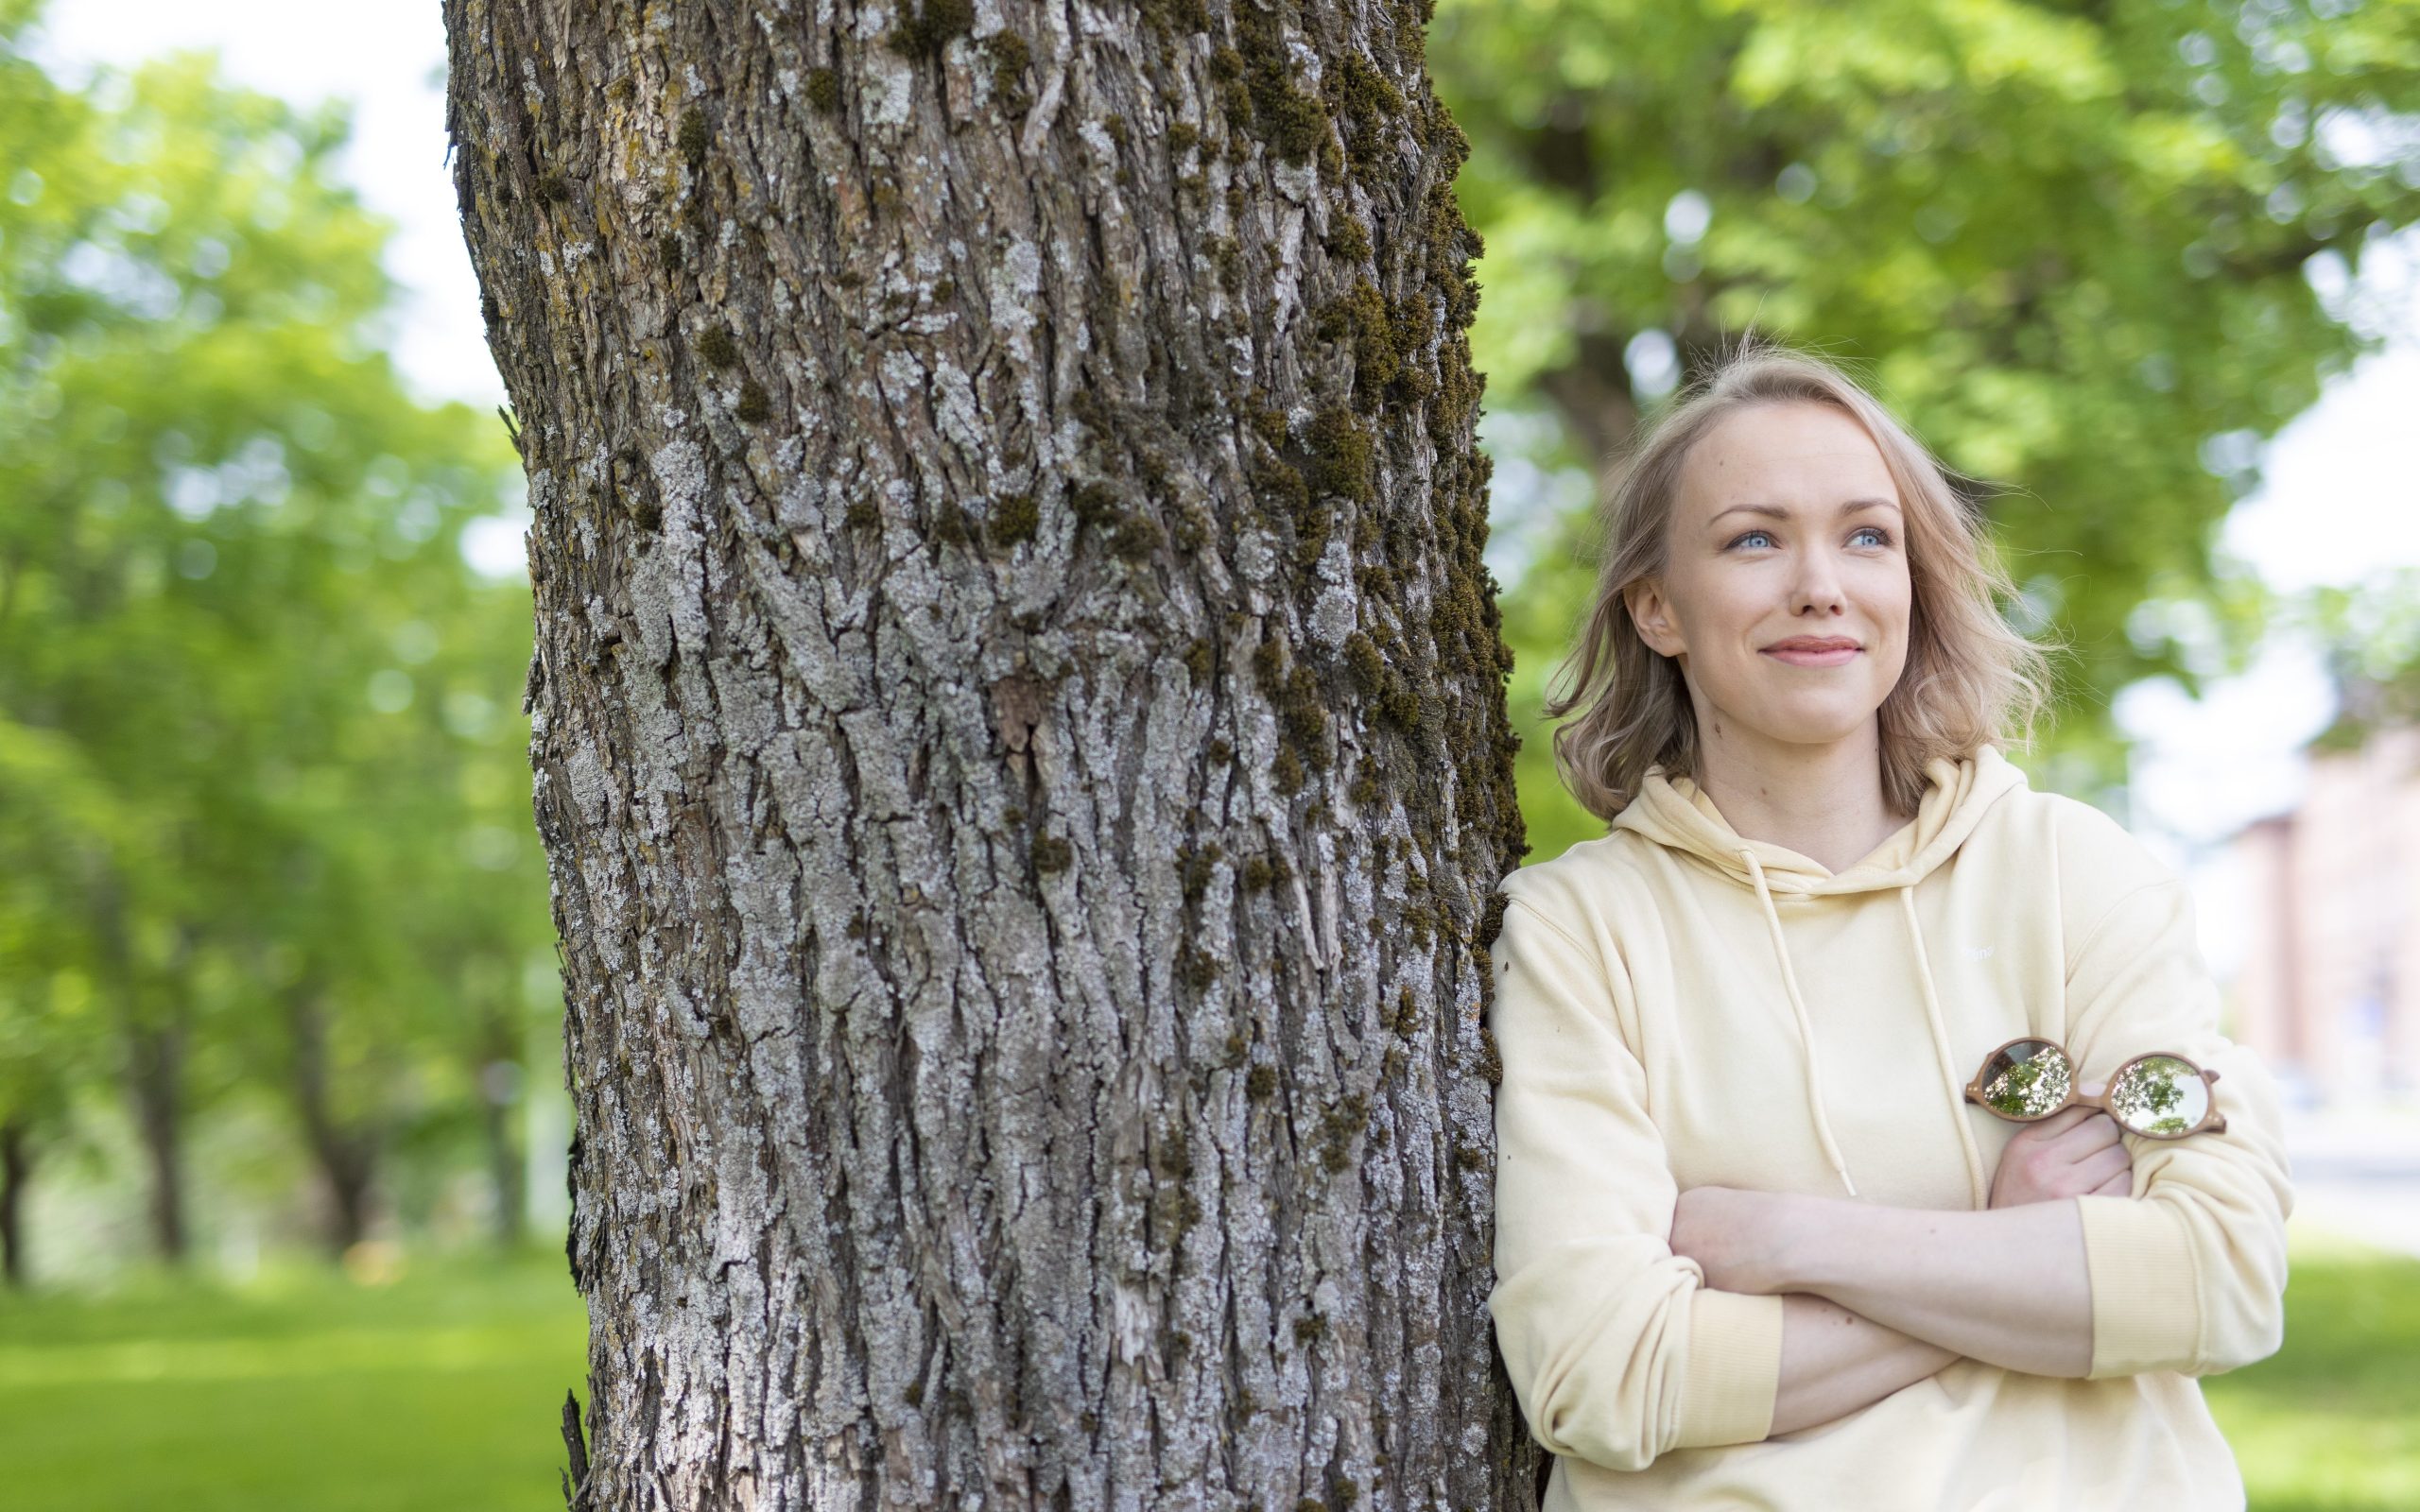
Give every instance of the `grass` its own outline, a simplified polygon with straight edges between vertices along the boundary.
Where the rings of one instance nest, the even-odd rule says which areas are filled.
[[[99,1293],[0,1297],[0,1463],[9,1512],[71,1512],[163,1507],[209,1512],[560,1512],[561,1406],[569,1388],[585,1397],[585,1312],[558,1252],[509,1259],[412,1260],[390,1283],[363,1286],[326,1265],[285,1265],[243,1287],[154,1277]]]
[[[95,1295],[0,1296],[0,1480],[9,1512],[169,1507],[189,1512],[559,1512],[560,1422],[564,1391],[584,1384],[584,1311],[556,1252],[509,1260],[415,1261],[389,1285],[359,1285],[322,1266],[289,1266],[242,1288],[155,1279]],[[2270,1360],[2203,1383],[2214,1414],[2237,1453],[2255,1512],[2406,1512],[2420,1505],[2420,1262],[2297,1239],[2285,1349]]]
[[[2420,1507],[2420,1262],[2370,1249],[2304,1243],[2297,1237],[2288,1291],[2286,1346],[2268,1361],[2203,1381],[2205,1399],[2237,1455],[2254,1512],[2398,1512]]]

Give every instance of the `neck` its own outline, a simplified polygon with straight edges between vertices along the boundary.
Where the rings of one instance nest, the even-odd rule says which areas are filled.
[[[1775,742],[1741,729],[1730,716],[1701,709],[1696,780],[1737,834],[1798,851],[1837,873],[1867,855],[1911,817],[1893,811],[1883,793],[1878,722],[1871,719],[1858,734],[1824,746]]]

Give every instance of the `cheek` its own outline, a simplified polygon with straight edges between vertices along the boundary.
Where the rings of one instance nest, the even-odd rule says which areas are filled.
[[[1747,573],[1716,574],[1715,579],[1703,585],[1694,607],[1700,638],[1709,645],[1737,644],[1753,639],[1757,627],[1767,623],[1774,616],[1774,596],[1769,586],[1754,580],[1754,575]]]
[[[1876,575],[1863,597],[1864,604],[1876,627],[1896,640],[1904,643],[1912,613],[1912,587],[1904,563],[1895,563]]]
[[[1903,581],[1896,598],[1886,598],[1876,610],[1876,626],[1886,637],[1888,644],[1886,664],[1876,670],[1885,672],[1889,680],[1895,682],[1905,666],[1910,647],[1912,605]]]
[[[1875,670],[1876,683],[1886,692],[1897,686],[1904,679],[1908,659],[1908,645],[1904,636],[1894,638],[1885,657],[1877,661]]]
[[[1724,581],[1724,574],[1674,572],[1668,579],[1668,606],[1672,626],[1684,641],[1693,660],[1700,660],[1719,645],[1737,615],[1732,601],[1734,586]]]

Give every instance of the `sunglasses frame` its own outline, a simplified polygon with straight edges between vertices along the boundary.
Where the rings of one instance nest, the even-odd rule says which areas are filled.
[[[2188,1057],[2169,1052],[2148,1052],[2127,1059],[2107,1078],[2099,1096],[2083,1093],[2077,1058],[2063,1044],[2040,1035],[2027,1035],[2006,1041],[1988,1053],[1974,1078],[1964,1088],[1965,1100],[1980,1106],[1994,1116],[2012,1123],[2030,1124],[2048,1119],[2072,1106],[2085,1106],[2108,1114],[2128,1135],[2153,1140],[2177,1140],[2201,1132],[2224,1132],[2227,1122],[2219,1111],[2213,1085],[2221,1078],[2221,1073],[2204,1068]],[[2154,1059],[2172,1059],[2190,1067],[2205,1084],[2205,1109],[2202,1119],[2191,1127],[2176,1133],[2147,1133],[2128,1126],[2111,1110],[2109,1093],[2135,1064]],[[1991,1105],[1981,1092],[1984,1076],[2002,1054],[2015,1046],[2029,1043],[2046,1044],[2058,1051],[2070,1067],[2068,1095],[2061,1105],[2040,1114],[2028,1116],[2010,1114]]]

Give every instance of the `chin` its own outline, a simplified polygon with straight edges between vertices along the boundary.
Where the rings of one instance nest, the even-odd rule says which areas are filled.
[[[1870,729],[1880,705],[1872,706],[1808,708],[1799,707],[1763,711],[1743,721],[1773,740],[1792,745],[1829,746],[1853,738]]]

